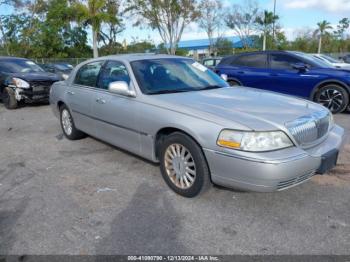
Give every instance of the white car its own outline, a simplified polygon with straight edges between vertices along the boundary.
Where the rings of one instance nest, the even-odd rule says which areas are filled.
[[[322,60],[322,61],[327,63],[337,68],[344,69],[346,69],[350,70],[350,64],[344,62],[340,60],[338,60],[330,56],[323,54],[311,54],[318,59]]]

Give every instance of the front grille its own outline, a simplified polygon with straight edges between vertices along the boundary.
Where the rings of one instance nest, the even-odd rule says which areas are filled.
[[[285,125],[288,129],[291,135],[292,135],[299,145],[303,146],[307,146],[311,145],[326,136],[328,132],[330,123],[330,116],[328,112],[321,112],[299,118],[294,121],[286,123]]]
[[[280,191],[291,187],[299,184],[311,178],[315,173],[315,171],[308,173],[295,178],[279,182],[277,186],[277,190]]]
[[[29,83],[32,88],[33,92],[36,92],[49,91],[50,88],[55,81],[33,81]]]

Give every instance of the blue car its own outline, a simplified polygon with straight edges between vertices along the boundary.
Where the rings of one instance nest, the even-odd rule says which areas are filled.
[[[252,52],[239,54],[223,58],[214,71],[229,82],[231,86],[240,85],[278,92],[296,96],[312,100],[323,105],[335,113],[343,112],[349,104],[350,82],[350,71],[335,68],[302,52],[284,51],[264,51],[262,52]]]

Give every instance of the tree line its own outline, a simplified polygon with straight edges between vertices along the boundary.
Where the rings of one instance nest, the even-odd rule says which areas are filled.
[[[297,36],[294,41],[288,41],[281,25],[279,16],[268,10],[261,10],[256,0],[248,0],[240,4],[233,4],[229,7],[223,5],[222,0],[0,0],[0,7],[5,9],[11,7],[14,11],[7,15],[0,15],[0,54],[36,58],[50,58],[87,57],[112,54],[136,52],[143,52],[147,50],[157,50],[164,53],[185,55],[187,51],[178,49],[178,44],[186,27],[195,22],[201,30],[205,31],[210,43],[209,51],[214,54],[223,55],[232,53],[232,43],[224,38],[226,30],[233,30],[241,41],[243,49],[234,51],[257,50],[264,49],[296,50],[308,52],[350,52],[350,40],[347,31],[349,27],[349,18],[342,18],[334,29],[327,20],[319,22],[316,30],[308,29],[296,32]],[[121,40],[120,34],[126,30],[125,24],[126,20],[133,21],[134,26],[142,28],[150,28],[158,33],[162,41],[157,47],[152,39],[140,39],[136,37],[128,44]],[[92,47],[87,43],[90,35],[92,39]]]

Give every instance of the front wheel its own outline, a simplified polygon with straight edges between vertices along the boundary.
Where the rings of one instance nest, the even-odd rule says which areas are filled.
[[[160,147],[160,167],[162,175],[165,181],[170,188],[177,193],[185,197],[193,197],[207,190],[211,186],[209,169],[203,153],[200,147],[193,139],[182,133],[178,132],[171,134],[164,139]]]
[[[334,114],[342,112],[346,109],[349,103],[349,95],[347,92],[343,87],[336,85],[331,84],[323,87],[319,89],[315,96],[315,102],[319,103],[328,108]]]
[[[8,87],[5,87],[2,93],[2,99],[4,106],[8,109],[16,109],[18,106],[18,102],[17,102],[14,90]]]

